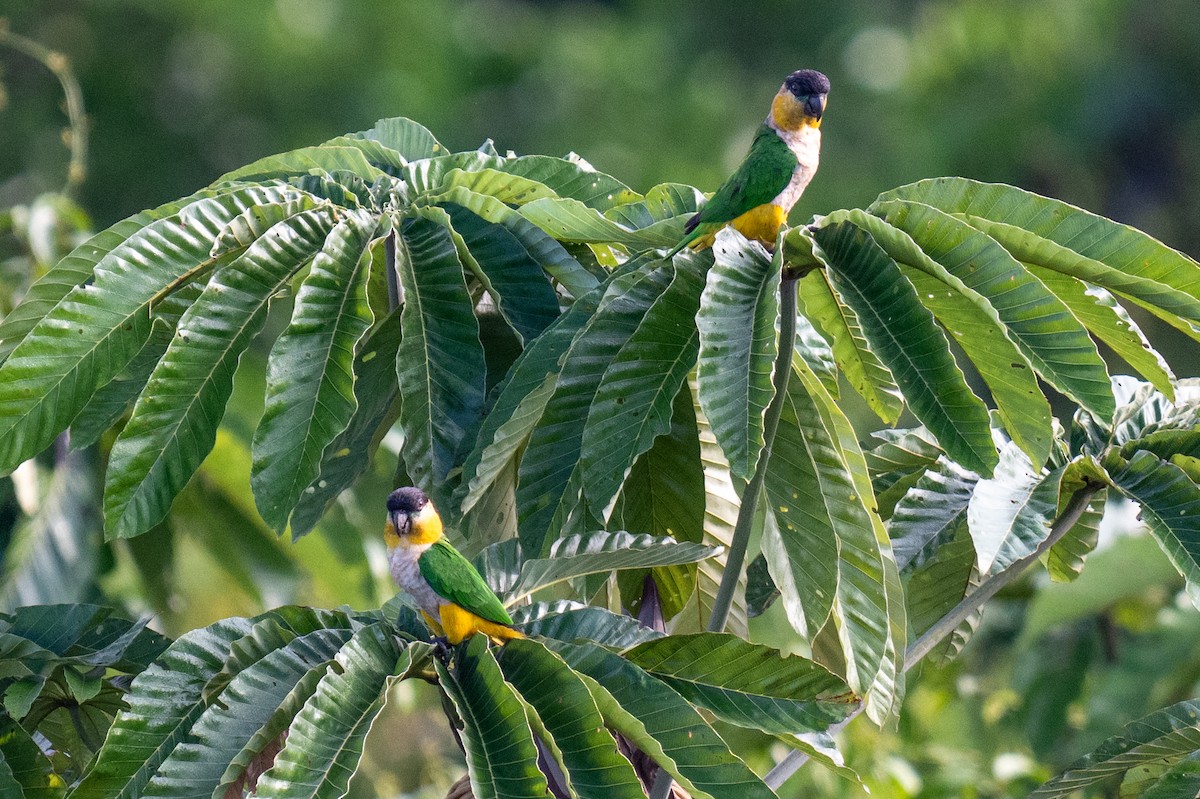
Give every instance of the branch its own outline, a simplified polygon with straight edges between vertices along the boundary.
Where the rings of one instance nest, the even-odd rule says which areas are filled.
[[[1059,541],[1075,525],[1086,510],[1092,498],[1105,484],[1089,481],[1074,493],[1061,513],[1052,524],[1048,536],[1028,555],[1012,563],[1002,571],[989,578],[934,624],[905,650],[904,668],[905,672],[925,657],[954,630],[1002,589],[1017,579],[1027,567],[1035,563]],[[764,782],[773,789],[778,788],[809,760],[808,754],[794,749],[764,777]],[[863,711],[861,706],[853,714],[827,731],[835,735]]]
[[[54,74],[64,91],[69,126],[66,135],[70,153],[67,181],[62,191],[63,195],[70,197],[86,177],[87,166],[88,126],[81,89],[65,55],[9,30],[7,20],[0,17],[0,44],[22,53],[38,61]]]

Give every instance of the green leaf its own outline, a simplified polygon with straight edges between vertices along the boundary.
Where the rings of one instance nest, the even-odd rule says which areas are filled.
[[[539,611],[547,607],[544,602],[513,608],[512,616],[520,629],[529,635],[569,642],[589,641],[613,649],[624,649],[658,637],[660,633],[641,625],[637,619],[624,615],[619,615],[600,607],[580,606],[538,615]]]
[[[207,705],[206,697],[220,692],[229,679],[222,674],[232,643],[250,632],[251,624],[247,619],[233,618],[184,634],[151,666],[135,679],[125,699],[129,707],[117,716],[95,763],[71,793],[71,799],[134,799],[139,796],[157,769],[172,751],[184,740]]]
[[[338,146],[316,145],[265,157],[223,175],[216,180],[214,184],[245,180],[261,181],[270,178],[280,178],[294,175],[348,172],[369,182],[386,175],[383,171],[369,162],[361,149],[351,146]]]
[[[475,446],[465,459],[460,487],[456,495],[456,503],[464,514],[470,511],[515,457],[539,419],[555,389],[562,355],[566,352],[578,331],[587,323],[604,291],[599,289],[577,301],[540,336],[529,345],[510,369],[490,412],[486,415],[477,435]]]
[[[1057,582],[1071,582],[1080,575],[1085,561],[1097,546],[1099,539],[1099,527],[1104,514],[1108,497],[1108,490],[1106,486],[1097,491],[1076,523],[1047,553],[1046,563],[1051,579]],[[1090,456],[1081,456],[1067,463],[1063,469],[1058,488],[1058,502],[1056,515],[1060,516],[1076,491],[1082,490],[1090,483],[1105,484],[1109,482],[1108,475],[1096,460]]]
[[[271,767],[258,781],[256,796],[275,799],[336,799],[345,795],[350,778],[357,769],[365,737],[386,700],[388,685],[409,670],[417,643],[401,650],[385,624],[373,624],[360,629],[337,654],[334,667],[330,668],[289,728],[287,741]]]
[[[1040,265],[1136,298],[1189,320],[1200,321],[1200,264],[1142,232],[1065,203],[1002,184],[987,184],[961,178],[940,178],[911,184],[881,195],[880,199],[901,198],[929,204],[949,213],[960,214],[972,225],[989,234],[1021,261]]]
[[[704,540],[704,473],[700,458],[700,448],[690,387],[682,385],[673,402],[670,431],[656,439],[650,449],[637,459],[623,485],[608,520],[608,526],[698,543]],[[678,566],[651,569],[665,618],[672,618],[680,612],[694,591],[696,566]],[[646,575],[643,571],[634,570],[620,573],[618,581],[624,603],[632,609],[639,608]]]
[[[30,287],[17,307],[8,313],[0,324],[0,363],[4,360],[31,329],[73,289],[86,283],[93,275],[96,265],[117,248],[129,249],[132,244],[146,237],[142,231],[163,218],[175,215],[184,207],[202,199],[210,199],[222,193],[231,193],[232,189],[227,188],[222,190],[205,189],[188,196],[139,213],[124,220],[91,237],[64,257]]]
[[[865,454],[880,516],[886,520],[892,515],[895,505],[920,478],[927,468],[931,468],[943,453],[924,428],[894,430],[886,429],[874,432],[871,436],[880,442]]]
[[[740,506],[740,497],[734,485],[729,466],[699,403],[696,371],[692,370],[687,379],[693,405],[703,473],[704,499],[703,537],[701,543],[711,546],[721,546],[724,551],[719,555],[697,564],[694,599],[675,620],[676,631],[698,631],[706,629],[722,577]],[[735,590],[725,630],[743,636],[748,633],[748,626],[744,592]]]
[[[927,470],[896,506],[888,527],[898,565],[905,580],[905,597],[910,627],[914,635],[920,635],[958,604],[967,593],[976,560],[975,548],[968,527],[968,505],[978,481],[977,476],[942,457],[934,468]],[[949,639],[938,652],[944,653],[955,644]]]
[[[607,174],[596,171],[591,165],[574,155],[563,158],[535,155],[504,159],[497,169],[534,180],[547,186],[559,197],[577,200],[590,207],[603,212],[612,207],[640,199],[639,195],[623,183]]]
[[[1046,462],[1053,439],[1050,409],[1025,354],[1019,349],[1001,317],[988,299],[960,278],[961,268],[948,269],[962,262],[955,249],[946,254],[947,241],[940,239],[930,252],[947,264],[932,259],[904,230],[861,210],[836,212],[826,217],[827,223],[845,219],[868,232],[901,268],[902,275],[914,284],[919,299],[960,346],[988,385],[1006,429],[1036,464]],[[914,225],[926,239],[936,232],[951,240],[975,241],[979,234],[951,217],[936,217],[928,226]],[[974,278],[969,265],[965,271]],[[1085,344],[1095,350],[1089,339]]]
[[[1021,350],[1043,379],[1093,412],[1106,418],[1112,415],[1114,405],[1107,370],[1085,328],[1062,301],[1041,283],[991,237],[968,224],[935,208],[915,202],[877,202],[871,210],[913,237],[922,249],[970,288],[988,299]]]
[[[1200,487],[1177,465],[1162,460],[1150,453],[1141,451],[1122,464],[1104,462],[1114,484],[1121,492],[1141,505],[1143,519],[1180,574],[1186,578],[1188,592],[1194,604],[1200,605]]]
[[[669,773],[695,797],[735,797],[747,799],[774,797],[774,793],[731,751],[726,743],[679,694],[632,663],[595,645],[553,643],[549,646],[576,671],[582,674],[607,725],[628,738]]]
[[[270,721],[289,695],[294,686],[313,671],[323,672],[353,634],[350,629],[323,629],[297,637],[236,674],[220,695],[220,700],[209,705],[193,725],[187,740],[181,743],[161,765],[141,796],[147,798],[172,799],[176,797],[210,795],[239,776],[233,762]]]
[[[674,565],[697,562],[718,554],[719,548],[647,535],[635,535],[625,532],[608,532],[601,531],[580,535],[574,535],[555,541],[546,559],[526,559],[522,564],[519,578],[506,597],[506,603],[511,604],[540,589],[559,582],[590,574],[624,569]]]
[[[1052,270],[1026,263],[1025,268],[1060,298],[1093,335],[1104,343],[1168,397],[1172,397],[1174,376],[1165,360],[1150,344],[1139,327],[1109,291]]]
[[[612,220],[577,200],[561,198],[542,198],[521,206],[519,211],[522,216],[561,242],[617,244],[636,250],[671,247],[681,238],[684,218],[664,219],[646,228],[635,229]]]
[[[650,450],[656,438],[670,431],[673,403],[688,373],[696,362],[698,338],[693,321],[700,303],[704,264],[693,256],[674,263],[671,283],[652,304],[638,326],[605,370],[588,413],[581,444],[581,468],[586,500],[595,508],[606,508],[619,491],[638,456]]]
[[[904,646],[906,625],[902,591],[898,571],[887,534],[877,514],[872,511],[872,489],[854,429],[813,372],[802,360],[793,357],[794,378],[789,383],[789,405],[785,405],[780,431],[792,412],[802,432],[818,441],[823,438],[837,459],[831,462],[829,453],[819,455],[822,500],[838,518],[834,525],[839,553],[833,561],[837,569],[836,600],[831,618],[846,661],[846,679],[851,688],[865,698],[867,715],[881,725],[895,714],[903,694],[903,672],[900,665]],[[770,489],[767,494],[774,506],[790,508],[788,513],[776,512],[774,517],[782,525],[783,517],[800,509],[796,498],[787,494],[778,506]],[[815,633],[818,628],[810,622],[809,630]]]
[[[723,720],[744,727],[782,734],[824,729],[847,718],[858,705],[857,699],[842,680],[811,660],[784,654],[768,647],[751,643],[729,634],[699,633],[693,635],[669,636],[644,643],[624,653],[624,657],[669,685],[689,701],[710,711]]]
[[[15,525],[5,549],[0,580],[0,610],[9,610],[23,606],[77,602],[91,598],[91,588],[99,574],[101,563],[101,544],[98,489],[93,456],[79,451],[72,451],[59,460],[35,513],[22,519]]]
[[[296,195],[292,189],[276,187],[251,187],[192,202],[177,213],[150,223],[96,262],[93,282],[72,288],[54,308],[35,325],[0,368],[0,471],[7,471],[48,446],[55,436],[71,423],[98,386],[106,384],[138,354],[152,329],[152,305],[165,292],[212,266],[209,254],[214,237],[238,214],[250,205],[280,202]]]
[[[6,714],[0,713],[0,795],[17,799],[56,799],[63,795],[62,780],[54,774],[51,760],[43,754],[38,745],[24,728]]]
[[[713,248],[715,262],[709,271],[696,320],[700,341],[698,369],[699,400],[734,475],[747,480],[753,474],[764,444],[763,431],[765,410],[774,394],[773,366],[778,346],[780,264],[768,258],[761,249],[745,241],[736,231],[720,231]]]
[[[670,262],[652,261],[630,261],[626,271],[611,282],[597,310],[576,335],[562,359],[562,370],[552,395],[533,429],[520,466],[517,493],[519,527],[522,545],[529,557],[544,555],[558,530],[554,525],[556,519],[563,520],[573,507],[573,497],[568,486],[579,467],[584,422],[605,370],[641,322],[650,307],[669,286],[674,273]]]
[[[355,410],[347,427],[322,452],[317,477],[301,494],[290,519],[293,537],[300,537],[311,531],[336,497],[351,485],[370,466],[368,454],[374,451],[378,442],[398,413],[397,403],[398,391],[395,365],[401,332],[398,318],[394,314],[378,322],[373,332],[361,342],[353,362]]]
[[[326,209],[313,209],[274,226],[239,257],[214,274],[201,295],[181,319],[174,339],[155,369],[135,408],[131,418],[114,445],[106,477],[105,506],[106,533],[110,537],[133,537],[150,528],[165,516],[174,498],[211,449],[230,392],[239,357],[264,324],[268,301],[314,253],[320,249],[334,222]]]
[[[501,226],[515,237],[531,258],[552,278],[562,285],[572,297],[580,298],[596,287],[599,281],[574,258],[560,243],[538,227],[524,218],[519,212],[497,199],[457,186],[427,200],[432,203],[440,203],[449,206],[457,205],[468,210],[487,221]]]
[[[825,269],[817,269],[798,281],[798,292],[803,314],[830,344],[834,358],[849,384],[864,398],[873,412],[888,424],[895,424],[903,408],[903,399],[891,373],[865,339],[860,322],[855,312],[834,293]]]
[[[450,696],[464,724],[463,736],[472,790],[476,799],[505,799],[523,797],[543,797],[547,795],[547,782],[537,767],[538,754],[523,704],[511,687],[507,684],[484,636],[475,636],[456,651],[451,667],[436,662],[441,685]]]
[[[405,433],[404,458],[410,477],[434,499],[436,506],[450,507],[447,474],[457,465],[455,456],[468,429],[472,428],[480,416],[484,401],[485,362],[478,326],[460,262],[449,232],[442,226],[421,218],[406,223],[403,236],[396,239],[397,264],[405,299],[401,320],[403,334],[397,360],[398,379],[402,398],[400,421]]]
[[[502,224],[492,224],[461,206],[451,204],[447,208],[455,231],[459,234],[474,263],[473,269],[495,299],[499,310],[524,343],[528,343],[542,333],[560,314],[558,297],[543,271],[542,265],[533,255],[522,240]]]
[[[1060,471],[1047,476],[1043,470],[1032,465],[1025,454],[1012,442],[1001,449],[999,464],[991,478],[980,480],[973,493],[968,510],[968,524],[975,546],[978,567],[981,574],[997,573],[1011,563],[1029,554],[1048,536],[1050,524],[1057,512]]]
[[[990,473],[998,459],[992,442],[986,407],[970,389],[950,353],[946,339],[895,264],[869,234],[845,222],[818,229],[814,234],[828,263],[834,286],[859,316],[868,339],[895,376],[913,413],[930,429],[953,459],[979,473]]]
[[[978,476],[963,469],[953,462],[941,457],[933,468],[927,469],[898,503],[888,524],[888,529],[898,567],[903,572],[918,567],[933,556],[941,541],[953,538],[955,529],[966,524],[969,503],[979,481]]]
[[[70,425],[70,444],[73,449],[85,448],[94,444],[128,412],[149,379],[155,367],[166,351],[174,335],[176,320],[168,322],[160,315],[154,319],[149,336],[139,353],[107,384],[98,388]],[[197,288],[189,285],[188,290]]]
[[[331,230],[323,248],[315,257],[296,297],[291,323],[275,343],[268,361],[265,410],[254,436],[251,484],[260,514],[278,532],[282,532],[301,494],[319,475],[323,451],[348,427],[355,411],[353,362],[358,344],[375,319],[367,300],[367,282],[371,265],[369,245],[377,230],[378,220],[367,212],[350,212]]]
[[[838,450],[800,378],[790,380],[766,475],[766,501],[776,524],[765,526],[762,545],[771,578],[782,594],[789,622],[802,635],[812,635],[824,625],[832,610],[838,587],[839,530],[871,524],[861,503],[854,499],[855,491]]]
[[[1200,752],[1193,752],[1165,770],[1141,796],[1145,799],[1193,799],[1200,794]]]
[[[547,731],[561,752],[570,790],[581,799],[644,799],[645,793],[631,765],[616,749],[616,742],[604,727],[604,721],[588,688],[563,660],[539,643],[531,640],[518,640],[507,643],[500,651],[499,663],[506,679],[536,711]]]
[[[356,138],[377,141],[382,145],[398,153],[405,159],[411,161],[446,153],[445,149],[426,128],[410,119],[402,117],[380,119],[373,128],[358,133],[348,134],[348,138]]]
[[[1200,701],[1188,700],[1157,711],[1125,726],[1119,734],[1107,740],[1089,754],[1073,763],[1071,767],[1030,794],[1030,799],[1055,799],[1103,781],[1137,766],[1158,763],[1173,763],[1200,749]]]

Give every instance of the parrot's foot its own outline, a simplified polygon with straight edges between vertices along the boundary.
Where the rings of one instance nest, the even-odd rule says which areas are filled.
[[[444,663],[448,663],[453,652],[453,647],[445,636],[434,636],[433,641],[436,656]]]

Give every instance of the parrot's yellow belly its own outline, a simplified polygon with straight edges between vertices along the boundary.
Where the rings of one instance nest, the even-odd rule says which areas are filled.
[[[778,232],[787,220],[787,210],[773,203],[761,205],[735,218],[730,224],[747,238],[759,241],[769,247],[774,246]]]

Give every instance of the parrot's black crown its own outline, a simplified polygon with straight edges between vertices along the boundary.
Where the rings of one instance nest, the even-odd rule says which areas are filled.
[[[821,72],[806,69],[794,72],[785,80],[785,86],[794,96],[799,97],[828,94],[830,90],[830,83],[827,77]]]
[[[427,504],[428,499],[424,492],[415,487],[404,487],[394,491],[388,496],[386,504],[388,511],[392,513],[400,512],[412,514],[419,511]]]

